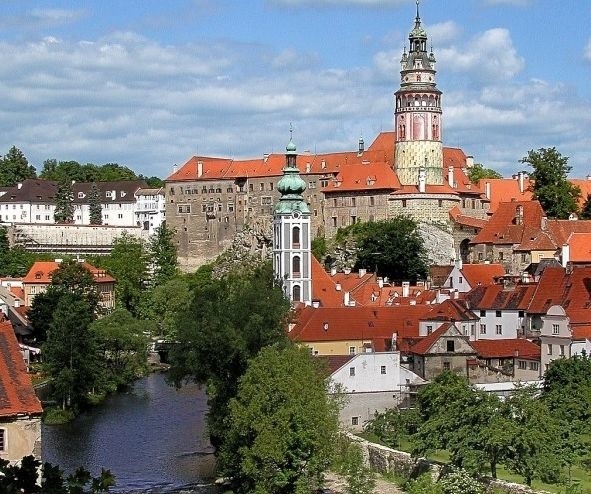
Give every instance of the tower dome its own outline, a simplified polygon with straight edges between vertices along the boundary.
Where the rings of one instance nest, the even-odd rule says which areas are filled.
[[[291,137],[286,149],[286,164],[283,170],[283,176],[279,181],[277,185],[277,189],[281,195],[278,203],[275,208],[275,214],[290,214],[297,211],[301,213],[309,214],[310,210],[302,195],[306,188],[306,183],[301,177],[296,163],[297,159],[296,147]]]

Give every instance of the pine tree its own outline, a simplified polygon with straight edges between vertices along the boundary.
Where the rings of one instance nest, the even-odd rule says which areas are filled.
[[[20,149],[12,146],[9,151],[0,161],[0,186],[14,186],[18,183],[28,178],[35,178],[36,176],[35,168],[27,163],[29,162]]]
[[[73,223],[74,209],[73,201],[74,197],[71,180],[63,180],[58,184],[58,188],[55,199],[56,207],[54,214],[54,219],[56,223]]]
[[[178,264],[176,247],[173,241],[174,232],[167,227],[165,222],[161,224],[156,230],[150,241],[149,250],[150,256],[154,266],[153,281],[153,286],[158,286],[171,279],[177,274]]]
[[[90,190],[88,198],[89,203],[90,223],[92,225],[102,225],[102,207],[100,199],[100,191],[96,183],[93,183]]]

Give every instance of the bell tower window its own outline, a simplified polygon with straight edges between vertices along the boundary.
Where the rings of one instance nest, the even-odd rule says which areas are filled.
[[[301,258],[298,256],[294,256],[292,260],[292,276],[295,277],[300,277],[301,275]]]
[[[293,227],[292,234],[292,247],[295,248],[299,248],[300,246],[300,228],[296,226],[297,227]]]
[[[294,285],[292,291],[292,299],[294,302],[298,302],[301,301],[301,287],[298,285]]]

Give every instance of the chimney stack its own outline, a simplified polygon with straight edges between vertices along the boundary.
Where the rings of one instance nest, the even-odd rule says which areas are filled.
[[[454,188],[455,181],[454,180],[454,168],[453,166],[449,166],[448,171],[448,185],[452,188]]]
[[[200,178],[203,174],[203,163],[200,159],[197,163],[197,178]]]

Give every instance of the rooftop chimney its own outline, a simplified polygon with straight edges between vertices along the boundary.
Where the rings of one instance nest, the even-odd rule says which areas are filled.
[[[178,171],[178,167],[177,164],[174,164],[172,168],[172,170],[173,174],[177,172]]]
[[[468,169],[473,167],[474,165],[474,157],[469,155],[470,156],[466,156],[466,166]]]
[[[203,174],[203,163],[200,159],[197,163],[197,178],[200,178]]]
[[[330,274],[331,276],[335,276],[337,273],[337,268],[335,267],[331,267]]]
[[[486,182],[485,185],[485,195],[488,200],[490,200],[491,196],[491,186],[490,182]]]
[[[449,166],[448,171],[448,185],[453,188],[454,188],[454,168],[453,166]]]
[[[566,243],[562,246],[561,264],[563,268],[567,267],[570,261],[570,245]]]
[[[410,282],[406,281],[404,282],[402,282],[402,296],[405,297],[409,297],[410,293]]]
[[[17,189],[21,190],[20,189],[22,188],[23,184],[19,182],[18,184],[17,182]]]
[[[342,288],[340,283],[336,283],[335,286],[336,291],[341,291]]]
[[[343,297],[344,302],[344,306],[349,306],[350,304],[350,292],[346,291],[345,293],[344,291],[344,299]]]
[[[359,278],[361,278],[365,276],[367,272],[367,270],[363,268],[360,268],[358,274],[359,274]]]
[[[363,137],[360,137],[359,139],[358,156],[362,156],[364,152],[364,142]]]
[[[518,174],[519,186],[520,193],[524,194],[525,185],[524,180],[525,182],[525,173],[522,171],[521,170]]]

